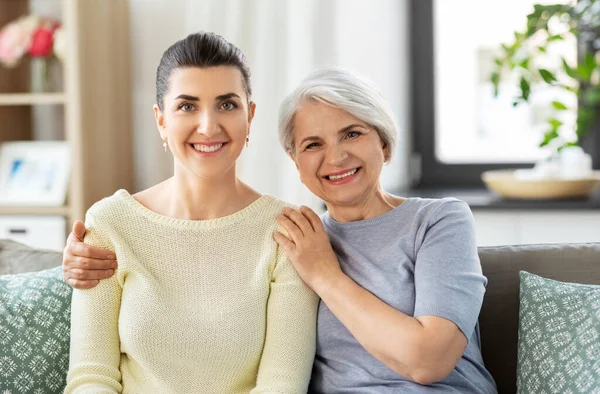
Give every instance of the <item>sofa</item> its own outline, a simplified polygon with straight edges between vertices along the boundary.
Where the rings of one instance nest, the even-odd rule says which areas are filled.
[[[489,280],[480,316],[480,330],[483,356],[486,366],[495,379],[500,394],[516,392],[517,370],[517,351],[519,320],[519,271],[523,270],[545,277],[561,281],[585,284],[600,284],[600,244],[563,244],[484,247],[479,249],[483,272]],[[64,381],[68,360],[68,338],[58,338],[59,344],[54,343],[55,353],[49,353],[58,367],[46,369],[40,365],[43,359],[37,358],[37,367],[33,361],[27,361],[31,372],[19,375],[18,366],[7,367],[7,357],[14,356],[8,348],[14,345],[14,338],[10,342],[1,338],[2,328],[0,319],[0,392],[15,393],[27,392],[38,393],[61,392]],[[35,250],[8,240],[0,240],[0,275],[17,274],[25,272],[42,271],[42,280],[36,277],[28,282],[35,291],[42,291],[44,286],[58,294],[58,298],[70,299],[70,288],[62,282],[60,266],[62,257],[60,252]],[[17,291],[18,286],[25,282],[21,279],[14,284],[2,286],[4,277],[0,276],[0,313],[7,313],[7,291]],[[57,334],[64,336],[65,320],[68,320],[68,304],[63,306],[55,322],[63,327]],[[51,338],[38,345],[46,351],[53,342]],[[31,299],[31,295],[24,293],[22,299]],[[586,392],[600,392],[598,387]],[[56,329],[52,332],[48,326],[49,335],[56,334]],[[25,336],[18,341],[26,341],[30,336]],[[43,325],[45,321],[31,320]],[[63,374],[60,378],[57,383],[59,371]],[[19,327],[24,331],[28,327]]]

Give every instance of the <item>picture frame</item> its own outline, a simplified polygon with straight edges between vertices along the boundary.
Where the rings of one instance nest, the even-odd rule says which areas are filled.
[[[64,206],[69,184],[71,158],[70,150],[67,141],[19,141],[17,142],[5,142],[0,145],[0,206]]]

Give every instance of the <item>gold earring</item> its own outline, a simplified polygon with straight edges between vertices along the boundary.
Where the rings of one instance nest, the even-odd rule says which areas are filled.
[[[249,143],[249,135],[247,135],[245,145],[246,143],[246,147],[248,147]]]
[[[166,140],[163,142],[163,146],[166,153],[167,152],[168,144]]]

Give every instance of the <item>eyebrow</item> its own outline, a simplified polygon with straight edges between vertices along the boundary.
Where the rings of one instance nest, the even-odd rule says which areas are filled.
[[[184,94],[181,94],[174,99],[178,100],[176,99],[182,99],[192,101],[199,101],[199,98],[197,97]]]
[[[216,100],[223,100],[228,99],[234,97],[241,99],[241,98],[238,94],[234,93],[225,93],[227,94],[220,95],[216,97]],[[199,97],[183,94],[181,94],[174,99],[178,100],[176,99],[181,99],[191,101],[200,101]]]
[[[361,127],[359,128],[365,129],[364,125],[358,124],[352,124],[347,126],[346,126],[338,131],[338,134],[342,134],[356,127]],[[306,142],[320,139],[320,137],[314,136],[310,136],[305,138],[301,141],[299,145],[303,145]]]
[[[240,99],[242,98],[237,94],[235,93],[228,93],[226,94],[220,95],[215,98],[218,100],[223,100],[228,99],[234,97],[236,97]]]

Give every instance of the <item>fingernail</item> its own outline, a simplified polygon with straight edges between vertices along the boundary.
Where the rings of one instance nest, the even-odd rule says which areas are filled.
[[[109,255],[108,254],[107,259],[111,260],[115,260],[116,259],[115,255],[111,255],[113,254]]]
[[[118,265],[117,261],[115,261],[111,264],[111,268],[115,269],[119,266]]]
[[[113,270],[106,270],[106,275],[108,276],[112,276],[114,272]]]
[[[68,279],[67,282],[69,285],[73,286],[74,284],[74,280],[72,279]]]

